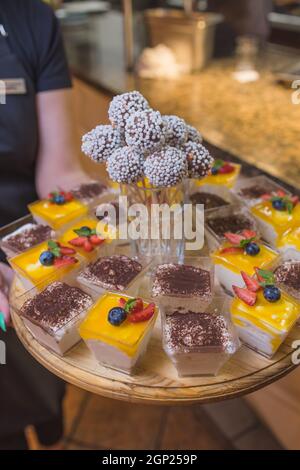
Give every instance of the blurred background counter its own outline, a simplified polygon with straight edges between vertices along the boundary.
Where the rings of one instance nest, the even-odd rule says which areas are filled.
[[[121,11],[113,9],[104,2],[103,10],[103,14],[75,15],[67,16],[62,19],[63,30],[68,58],[74,76],[76,105],[78,122],[81,133],[86,132],[97,124],[106,120],[108,103],[112,95],[134,89],[141,91],[154,107],[164,114],[177,114],[201,130],[204,138],[211,143],[230,152],[289,183],[298,186],[300,179],[300,141],[299,137],[300,105],[293,104],[291,86],[286,87],[278,83],[274,71],[291,69],[299,60],[299,49],[268,43],[261,49],[254,62],[259,73],[259,80],[247,83],[241,83],[233,78],[238,58],[234,57],[212,58],[204,69],[199,72],[183,75],[176,79],[143,79],[138,77],[136,73],[127,71],[124,52],[123,16]],[[138,57],[147,43],[147,38],[142,11],[137,11],[134,16],[134,56]]]

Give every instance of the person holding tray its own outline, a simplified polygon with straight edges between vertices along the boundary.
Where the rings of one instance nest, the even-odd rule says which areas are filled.
[[[28,213],[26,205],[39,197],[44,197],[55,187],[61,186],[68,189],[87,179],[78,162],[73,135],[71,108],[71,82],[65,57],[58,23],[50,7],[38,0],[1,0],[0,11],[0,103],[0,227]],[[6,364],[1,366],[0,375],[1,405],[0,436],[0,449],[26,449],[27,445],[24,431],[27,425],[34,425],[41,445],[56,447],[63,434],[62,401],[64,394],[64,384],[40,365],[25,351],[12,328],[8,328],[4,334],[5,325],[2,320],[0,331],[0,340],[6,343]],[[9,320],[8,289],[12,276],[10,270],[4,263],[0,263],[0,309],[8,326]],[[4,256],[0,254],[0,261],[5,261]]]

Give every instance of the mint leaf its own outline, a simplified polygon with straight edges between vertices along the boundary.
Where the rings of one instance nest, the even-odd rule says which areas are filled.
[[[134,305],[136,301],[136,299],[129,299],[126,303],[124,309],[127,313],[131,313],[130,312]]]
[[[79,229],[75,229],[74,231],[78,236],[83,237],[89,237],[91,234],[92,230],[90,228],[86,227],[82,227]]]
[[[242,248],[245,248],[247,245],[255,240],[255,237],[250,237],[252,238],[245,239],[240,241],[240,245],[238,245]]]
[[[293,205],[292,201],[289,200],[285,202],[286,206],[286,207],[289,214],[291,214],[293,210],[294,206],[294,203]]]
[[[97,235],[97,233],[96,229],[92,229],[94,230],[91,230],[91,235]]]
[[[224,160],[220,159],[216,159],[218,160],[215,160],[213,167],[214,168],[218,170],[219,169],[224,165]]]
[[[52,249],[51,251],[56,258],[59,258],[61,256],[61,252],[59,247]]]
[[[258,270],[258,275],[264,280],[261,285],[273,285],[275,281],[274,275],[273,272],[265,270],[259,269]]]
[[[54,250],[54,249],[58,248],[58,246],[57,242],[56,242],[53,240],[49,240],[48,243],[48,247],[50,250]]]

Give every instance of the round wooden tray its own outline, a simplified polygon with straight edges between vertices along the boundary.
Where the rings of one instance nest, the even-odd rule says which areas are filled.
[[[134,376],[128,376],[99,365],[83,342],[74,347],[65,357],[60,357],[39,344],[24,325],[22,320],[17,314],[12,313],[13,322],[17,333],[25,348],[44,366],[52,372],[66,381],[93,393],[112,398],[135,402],[172,405],[180,404],[205,403],[232,398],[255,391],[277,380],[293,370],[296,366],[292,362],[291,356],[294,351],[292,344],[294,340],[300,339],[300,328],[296,326],[273,359],[269,360],[244,346],[225,365],[217,377],[178,378],[174,367],[162,349],[160,323],[158,318],[147,352]],[[12,291],[13,296],[21,295],[23,288],[15,281]]]

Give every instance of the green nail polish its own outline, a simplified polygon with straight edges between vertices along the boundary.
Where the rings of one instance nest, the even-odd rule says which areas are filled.
[[[6,331],[6,325],[5,320],[4,313],[0,311],[0,329],[2,329],[5,333]]]

